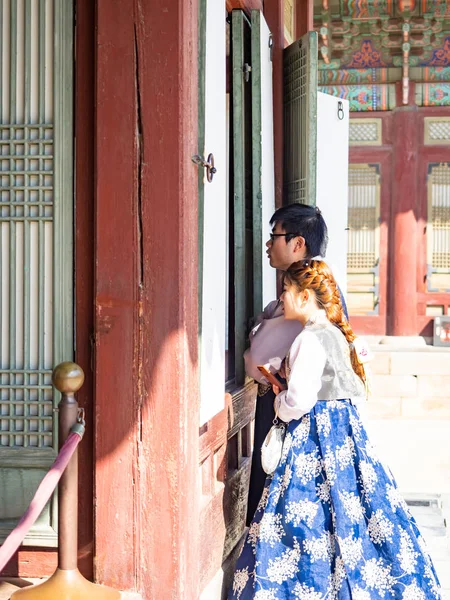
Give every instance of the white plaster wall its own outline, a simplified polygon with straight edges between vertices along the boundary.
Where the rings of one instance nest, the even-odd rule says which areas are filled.
[[[348,159],[349,137],[349,102],[333,96],[319,92],[318,96],[317,117],[317,189],[316,204],[321,210],[328,226],[329,241],[326,258],[337,280],[342,292],[346,295],[347,249],[348,235],[346,230],[348,219]],[[342,103],[344,117],[341,121],[338,117],[338,102]]]

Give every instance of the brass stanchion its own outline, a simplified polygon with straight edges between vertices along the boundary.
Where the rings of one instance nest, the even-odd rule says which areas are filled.
[[[11,596],[12,600],[120,600],[121,594],[113,589],[91,583],[82,576],[77,567],[78,488],[78,451],[76,450],[60,480],[58,492],[59,511],[58,522],[58,536],[59,540],[58,553],[58,567],[53,576],[44,583],[17,591]],[[58,406],[59,412],[59,444],[61,449],[72,428],[78,421],[78,404],[75,398],[75,394],[82,386],[84,379],[84,374],[81,368],[77,364],[70,362],[63,362],[55,368],[52,375],[53,384],[61,392],[62,397]]]

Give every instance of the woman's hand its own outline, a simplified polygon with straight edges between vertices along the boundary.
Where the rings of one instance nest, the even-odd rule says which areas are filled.
[[[280,392],[280,387],[276,386],[277,385],[272,385],[272,388],[275,395],[278,395]]]

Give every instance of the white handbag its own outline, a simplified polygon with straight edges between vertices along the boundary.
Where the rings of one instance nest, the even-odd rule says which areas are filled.
[[[262,467],[266,474],[271,475],[273,474],[278,466],[281,459],[286,428],[286,424],[278,420],[278,412],[277,412],[273,421],[273,424],[267,435],[261,448],[261,459]]]

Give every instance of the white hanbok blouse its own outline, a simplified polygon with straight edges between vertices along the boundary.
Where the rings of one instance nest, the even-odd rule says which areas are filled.
[[[314,317],[307,322],[304,328],[294,341],[287,357],[287,369],[288,389],[281,392],[276,396],[275,402],[279,418],[286,422],[299,419],[310,411],[318,400],[328,400],[349,399],[356,403],[360,402],[365,396],[364,384],[354,371],[351,365],[349,344],[342,332],[328,321],[325,311],[319,310]]]

